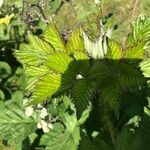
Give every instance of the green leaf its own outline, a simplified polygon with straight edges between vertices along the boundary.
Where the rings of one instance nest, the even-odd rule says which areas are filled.
[[[29,44],[22,44],[20,47],[20,49],[15,51],[15,55],[16,57],[22,64],[27,65],[31,65],[36,66],[40,65],[43,61],[40,57],[42,57],[37,53],[39,52],[35,51],[33,46]]]
[[[0,78],[4,78],[8,77],[11,73],[11,68],[8,63],[1,61],[0,62]]]
[[[64,139],[62,132],[63,134],[64,128],[64,126],[60,123],[54,123],[53,126],[53,130],[52,130],[48,133],[43,135],[40,142],[41,145],[46,145],[46,149],[48,149],[51,145],[51,149],[54,150],[58,147],[59,147],[60,144],[63,144],[63,140],[65,140],[65,137]],[[60,143],[59,144],[57,143],[56,145],[56,141]],[[60,138],[61,137],[63,138]]]
[[[76,80],[76,67],[74,63],[72,64],[74,65],[69,65],[69,67],[66,71],[66,72],[62,74],[61,79],[61,84],[63,87],[63,88],[67,90],[72,87],[73,83],[74,84]]]
[[[24,93],[25,92],[21,91],[18,90],[14,92],[11,99],[13,101],[11,102],[15,102],[18,103],[21,107],[23,105],[23,101]]]
[[[80,119],[78,121],[77,125],[79,126],[83,124],[89,116],[89,114],[91,110],[91,103],[90,106],[89,105],[85,111],[83,111],[83,112]]]
[[[29,35],[29,42],[31,43],[27,44],[23,44],[21,45],[20,50],[16,51],[15,54],[17,58],[22,64],[27,65],[37,66],[43,63],[44,61],[45,63],[45,59],[51,54],[55,52],[54,51],[52,47],[47,43],[43,40],[35,36],[31,35]]]
[[[0,100],[4,100],[5,98],[4,92],[1,90],[0,91]]]
[[[91,78],[96,79],[96,83],[98,83],[98,84],[102,82],[111,76],[114,71],[114,67],[112,67],[112,64],[108,63],[109,62],[105,59],[101,60],[95,61],[89,69],[88,74],[89,74],[89,78]]]
[[[85,53],[81,51],[76,51],[75,53],[74,51],[74,56],[76,60],[88,60],[89,58],[86,53]]]
[[[141,71],[142,71],[144,76],[146,77],[150,77],[150,59],[148,59],[150,58],[146,59],[140,63],[140,65]]]
[[[98,150],[113,150],[112,145],[110,145],[106,142],[104,140],[100,140],[96,142],[99,142],[96,144],[100,145],[97,147],[101,148]]]
[[[29,36],[29,40],[32,46],[33,46],[33,50],[36,51],[41,55],[45,55],[46,56],[54,53],[54,50],[53,49],[48,43],[41,39],[36,36],[30,35]]]
[[[122,132],[118,134],[116,141],[115,148],[116,146],[115,150],[141,150],[140,147],[140,138],[136,137],[129,129],[130,128],[125,128],[121,131]]]
[[[81,141],[80,140],[79,150],[102,150],[100,149],[99,148],[95,143],[94,145],[94,142],[90,140],[87,136],[83,135]]]
[[[37,67],[35,66],[29,66],[25,68],[25,72],[26,76],[34,77],[38,77],[37,78],[42,76],[45,75],[51,71],[48,69],[49,68],[44,65],[42,65]]]
[[[140,17],[135,21],[132,23],[133,32],[133,36],[135,40],[139,40],[144,39],[145,40],[149,40],[150,36],[150,18],[142,16]]]
[[[88,116],[89,112],[89,110],[86,111],[88,112],[84,112],[84,113],[80,119],[80,121],[77,120],[76,113],[73,103],[72,105],[71,103],[70,108],[72,112],[71,114],[68,112],[65,113],[63,117],[63,122],[65,126],[65,129],[63,125],[59,123],[55,123],[54,126],[53,130],[52,130],[48,133],[43,135],[40,142],[42,145],[46,145],[46,149],[49,150],[49,149],[54,150],[76,150],[79,144],[80,136],[80,130],[79,125],[85,121]]]
[[[78,73],[84,74],[82,75],[87,75],[88,74],[88,70],[90,66],[90,60],[86,53],[85,53],[82,51],[76,51],[76,53],[75,51],[73,55],[74,57],[77,61],[74,62],[76,66],[76,72],[75,70],[77,76]]]
[[[45,66],[43,65],[39,66],[29,66],[25,67],[26,82],[26,89],[31,92],[32,90],[33,92],[33,90],[39,81],[43,76],[48,74],[52,72]]]
[[[140,142],[138,143],[141,143],[141,148],[140,150],[142,149],[147,150],[149,150],[150,144],[150,139],[149,141],[150,137],[150,129],[149,131],[150,125],[150,109],[148,107],[144,107],[144,114],[141,119],[142,119],[140,122],[139,126],[139,130],[138,130],[137,134],[140,138]]]
[[[148,108],[144,107],[144,111],[149,117],[150,115],[150,110]]]
[[[56,28],[55,24],[52,22],[51,22],[49,26],[47,28],[44,34],[44,39],[53,46],[56,51],[60,51],[64,52],[65,51],[65,47],[62,40],[61,39],[61,38],[57,29]]]
[[[26,90],[27,90],[31,92],[33,91],[35,87],[38,82],[38,78],[36,77],[29,77],[31,78],[26,78],[25,82],[26,84]]]
[[[60,90],[61,84],[61,75],[59,74],[49,74],[45,76],[39,81],[39,82],[36,86],[32,97],[31,100],[30,104],[38,104],[38,103],[46,101],[49,98],[51,98],[51,96]]]
[[[132,46],[128,47],[126,51],[124,53],[124,58],[131,59],[143,59],[144,57],[144,52],[145,42],[141,41],[137,41],[139,42],[134,43]]]
[[[109,39],[108,46],[109,50],[106,57],[110,58],[111,59],[121,59],[122,57],[122,49],[121,45],[119,45],[116,41],[110,40]]]
[[[118,111],[119,106],[120,108],[120,104],[119,102],[121,94],[119,84],[118,86],[118,82],[116,78],[110,78],[112,79],[107,79],[107,80],[102,82],[100,86],[100,94],[103,101],[111,107],[109,108],[111,108],[116,111]]]
[[[76,81],[75,85],[74,85],[72,90],[72,94],[74,98],[75,104],[77,111],[78,116],[80,116],[85,109],[86,109],[89,104],[89,103],[91,100],[95,90],[96,86],[94,82],[86,80],[87,79],[80,79]]]
[[[53,70],[60,73],[64,73],[68,68],[68,67],[72,60],[73,62],[73,59],[68,55],[64,53],[57,53],[52,55],[47,59],[47,65]]]
[[[59,116],[57,117],[63,118],[63,117],[66,113],[66,112],[68,109],[71,103],[72,99],[71,100],[70,96],[63,95],[63,96],[55,98],[54,98],[50,101],[52,102],[47,105],[47,109],[50,114],[54,116]]]
[[[84,48],[84,43],[82,37],[81,30],[79,29],[77,29],[71,33],[71,36],[70,36],[68,41],[66,45],[66,50],[70,53],[77,51],[82,51],[86,48]]]
[[[121,68],[119,69],[120,71],[120,75],[118,76],[119,78],[118,77],[121,86],[124,88],[133,88],[137,87],[136,88],[142,85],[144,85],[146,80],[145,79],[141,73],[138,69],[139,68],[137,68],[130,64],[121,63],[117,65],[119,66],[117,67]]]
[[[37,135],[35,132],[29,135],[30,143],[33,144],[34,140],[38,137],[38,133]]]
[[[90,138],[92,137],[88,137],[85,133],[82,133],[82,138],[80,142],[79,149],[80,150],[113,150],[112,145],[110,145],[103,140],[99,138],[101,137],[96,137],[92,139]]]
[[[59,97],[61,98],[57,98],[57,100],[56,100],[58,105],[57,110],[58,112],[57,113],[58,117],[63,118],[66,113],[66,112],[70,106],[72,101],[73,100],[69,97],[71,96],[64,96],[66,95]]]
[[[9,104],[9,106],[7,106],[2,110],[0,112],[0,137],[6,139],[11,143],[18,143],[18,142],[23,140],[24,139],[29,135],[35,131],[37,127],[36,126],[38,122],[38,118],[36,114],[35,114],[31,117],[26,117],[24,112],[23,108],[19,107],[21,106],[16,103],[12,103],[14,104]]]

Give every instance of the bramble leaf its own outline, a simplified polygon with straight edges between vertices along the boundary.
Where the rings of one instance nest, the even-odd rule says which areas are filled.
[[[48,133],[42,136],[42,138],[40,144],[45,145],[46,145],[46,149],[57,150],[76,150],[79,144],[80,138],[80,130],[79,126],[83,123],[84,123],[87,118],[89,115],[90,108],[87,109],[85,113],[84,111],[83,114],[79,120],[77,120],[76,113],[73,103],[72,105],[71,103],[70,108],[72,112],[70,115],[69,112],[66,112],[63,117],[63,121],[65,126],[65,129],[63,125],[59,123],[55,123],[54,125],[54,129],[52,130]]]
[[[72,32],[70,36],[66,45],[66,50],[70,53],[77,51],[82,51],[86,48],[84,48],[84,43],[82,37],[83,39],[81,32],[81,30],[80,29],[76,29],[76,30]]]
[[[32,133],[38,128],[36,127],[39,120],[37,115],[35,114],[31,117],[27,117],[24,112],[24,110],[20,105],[16,103],[12,103],[4,107],[4,109],[0,111],[0,137],[5,139],[9,141],[11,143],[18,143],[20,140],[20,142]]]
[[[52,22],[51,22],[49,26],[47,28],[44,34],[44,39],[51,45],[53,46],[56,51],[60,51],[64,52],[65,51],[65,47],[61,38],[57,29],[56,28],[55,24]]]

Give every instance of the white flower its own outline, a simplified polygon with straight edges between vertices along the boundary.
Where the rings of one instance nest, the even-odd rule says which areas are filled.
[[[49,130],[47,122],[43,120],[41,120],[41,123],[44,134],[45,133],[49,132]]]
[[[48,133],[50,130],[46,125],[44,128],[43,126],[43,131],[44,133]]]
[[[40,117],[43,118],[45,118],[48,114],[46,107],[45,109],[44,107],[41,111]]]
[[[25,108],[25,115],[29,117],[30,116],[32,116],[33,112],[33,107],[31,106],[29,106]]]
[[[96,0],[93,2],[97,5],[100,4],[100,0]]]
[[[25,99],[24,97],[23,102],[24,107],[28,102],[29,100],[26,98]]]
[[[44,127],[47,126],[47,122],[45,120],[41,120],[41,124],[43,128]]]
[[[77,80],[85,78],[80,74],[79,73],[76,77]]]
[[[45,120],[41,120],[37,125],[37,128],[41,129],[42,128],[44,133],[47,133],[51,130],[49,129],[53,129],[53,125],[51,123],[47,123]]]
[[[48,127],[51,129],[53,129],[53,125],[50,123],[48,123]]]
[[[38,108],[42,108],[44,107],[40,104],[38,104],[37,106]]]
[[[37,128],[41,129],[42,127],[41,123],[40,121],[37,125]]]
[[[0,0],[0,8],[3,4],[3,0]]]

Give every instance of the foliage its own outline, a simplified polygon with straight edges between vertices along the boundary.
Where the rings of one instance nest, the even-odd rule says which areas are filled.
[[[54,150],[59,149],[65,150],[68,149],[72,150],[76,150],[78,145],[79,145],[80,135],[80,130],[79,126],[83,124],[89,115],[90,108],[89,108],[85,111],[83,113],[80,119],[78,121],[76,117],[76,112],[74,107],[75,106],[71,104],[70,107],[72,111],[73,111],[71,115],[67,114],[69,113],[64,112],[63,116],[63,120],[66,128],[64,130],[64,125],[63,127],[61,123],[55,123],[54,125],[54,129],[50,132],[47,134],[43,135],[42,140],[41,138],[41,143],[42,145],[46,145],[46,149],[50,149]],[[59,143],[61,144],[58,144]]]
[[[38,121],[37,116],[34,115],[32,118],[29,118],[24,115],[23,110],[17,103],[13,103],[15,104],[10,104],[7,106],[3,108],[3,112],[1,112],[0,123],[1,121],[0,134],[2,138],[9,140],[10,143],[14,142],[17,143],[20,141],[20,142],[33,132],[36,130],[36,126]]]
[[[150,71],[149,59],[150,21],[149,17],[141,15],[131,23],[131,28],[128,29],[130,21],[138,16],[139,13],[138,8],[132,7],[131,1],[121,1],[115,0],[112,2],[106,0],[101,2],[90,0],[55,0],[51,1],[47,0],[35,0],[27,1],[17,0],[12,4],[12,0],[6,0],[0,9],[0,30],[2,34],[0,36],[0,54],[1,52],[0,64],[0,149],[7,149],[26,150],[30,149],[65,150],[85,150],[149,150],[150,144],[150,116],[149,83]],[[143,8],[145,3],[149,3],[144,1],[139,3],[138,7]],[[131,8],[135,11],[130,15],[124,12],[131,12]],[[145,15],[148,12],[144,11]],[[125,29],[126,33],[123,35]]]
[[[102,56],[94,57],[98,50],[102,54],[103,49],[93,44],[102,45],[104,41],[99,39],[99,44],[96,43],[89,40],[88,35],[81,29],[73,31],[69,39],[67,44],[64,44],[53,22],[52,21],[41,38],[29,35],[29,43],[21,46],[21,49],[15,52],[15,54],[20,62],[24,65],[28,79],[33,81],[27,84],[32,95],[30,99],[29,105],[42,103],[47,101],[50,102],[53,98],[62,94],[63,93],[69,95],[74,99],[78,119],[91,101],[93,105],[93,109],[101,109],[99,113],[102,113],[100,121],[107,125],[101,125],[106,130],[107,128],[110,132],[104,131],[104,134],[110,134],[110,143],[114,145],[115,149],[121,149],[129,147],[127,140],[137,135],[130,133],[129,129],[123,129],[118,138],[115,139],[116,130],[113,126],[111,115],[112,113],[116,118],[116,120],[120,121],[122,113],[120,107],[126,107],[127,104],[134,108],[134,104],[130,102],[123,102],[122,99],[126,98],[125,95],[131,93],[135,97],[137,93],[141,93],[141,99],[143,99],[144,95],[142,91],[146,89],[146,80],[143,76],[138,67],[138,64],[145,58],[144,50],[147,44],[147,36],[142,39],[136,38],[141,36],[142,33],[148,35],[149,31],[138,27],[137,25],[133,26],[133,31],[138,30],[136,37],[131,34],[126,51],[122,51],[122,46],[112,39],[107,37],[105,33],[101,38],[108,39],[108,43],[105,47],[105,52]],[[135,138],[132,149],[137,149],[137,143],[140,143],[138,138]],[[146,101],[138,105],[139,108],[138,113],[142,114],[142,108],[146,102]],[[143,20],[138,20],[139,24],[144,21],[143,25],[147,21],[147,17]],[[55,134],[59,134],[60,127],[58,127]],[[92,42],[93,50],[88,50]],[[95,100],[98,104],[97,108],[94,107]],[[49,136],[52,138],[53,132],[49,132]],[[40,67],[43,71],[39,74],[38,74]],[[128,145],[123,145],[126,141]],[[50,146],[54,143],[50,142]],[[27,71],[29,70],[33,70],[34,67],[34,71]],[[90,129],[86,128],[87,132]],[[27,53],[28,49],[31,51]],[[137,113],[133,111],[132,114]],[[96,118],[96,116],[90,116]],[[125,116],[129,119],[129,116]],[[89,125],[90,124],[90,117],[89,120]],[[124,124],[121,124],[122,127]]]
[[[137,86],[142,86],[144,83],[144,79],[143,77],[136,67],[138,61],[143,58],[144,54],[143,47],[144,49],[144,44],[140,45],[134,44],[131,49],[130,47],[127,48],[129,49],[122,54],[121,53],[119,59],[121,60],[116,59],[115,54],[116,47],[120,49],[116,49],[121,51],[121,48],[119,45],[114,46],[114,42],[110,41],[107,49],[111,51],[101,60],[94,60],[91,62],[90,58],[85,50],[76,50],[75,45],[73,44],[74,51],[66,51],[65,46],[61,40],[59,35],[53,23],[47,28],[47,29],[43,37],[48,43],[42,42],[42,39],[30,35],[29,40],[30,40],[28,45],[23,45],[21,50],[17,51],[16,54],[17,58],[25,65],[27,70],[33,67],[38,71],[39,67],[45,67],[41,75],[30,72],[29,76],[34,78],[33,84],[35,84],[31,103],[36,104],[44,101],[51,97],[55,94],[71,88],[73,92],[72,93],[75,99],[76,103],[81,106],[82,100],[85,99],[85,107],[88,102],[91,98],[93,94],[97,87],[101,88],[100,89],[101,95],[103,99],[113,107],[118,101],[120,93],[120,88],[122,89],[127,88],[125,89],[133,88]],[[73,42],[72,35],[77,34],[78,41],[82,41],[81,33],[77,31],[71,35],[72,44]],[[114,84],[116,84],[116,88],[113,94],[109,93],[113,87],[114,90]],[[137,51],[136,59],[133,59],[133,53],[136,54],[133,50]],[[89,41],[85,39],[85,49],[87,46]],[[92,50],[90,55],[92,58],[93,53],[95,55]],[[26,50],[30,50],[31,55],[29,57],[29,52]],[[31,47],[35,47],[32,52],[31,51]],[[130,69],[130,77],[127,76]],[[110,83],[110,76],[112,81],[112,86]],[[75,57],[76,53],[78,53],[78,58]],[[32,87],[34,86],[28,85],[26,87]],[[112,102],[109,101],[111,96]],[[99,51],[102,49],[94,49]],[[128,63],[132,60],[132,64]],[[81,89],[84,89],[86,86],[86,89],[82,91]],[[48,71],[51,74],[47,75]],[[51,46],[50,49],[46,47]],[[82,76],[79,79],[78,76]],[[98,81],[98,84],[94,81]],[[43,45],[45,47],[42,49]],[[82,59],[82,54],[84,56]],[[99,41],[102,43],[102,40]],[[115,69],[115,72],[112,70]],[[84,35],[84,39],[86,38]],[[48,86],[51,84],[52,86]],[[101,74],[98,73],[101,72]]]

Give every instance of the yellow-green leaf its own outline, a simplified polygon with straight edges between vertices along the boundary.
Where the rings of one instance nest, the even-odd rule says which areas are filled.
[[[61,86],[61,75],[59,74],[49,74],[43,77],[42,78],[39,82],[37,86],[36,86],[32,97],[31,100],[30,104],[37,104],[45,101],[49,99],[47,98],[51,98],[51,96],[57,92]]]
[[[124,53],[124,58],[131,59],[143,59],[144,57],[144,52],[145,42],[141,41],[134,43],[132,46],[128,47],[128,48]]]
[[[81,51],[76,51],[75,53],[74,51],[74,56],[76,60],[88,60],[89,58],[87,54],[85,52]]]
[[[56,27],[54,23],[52,21],[49,26],[47,28],[44,34],[44,39],[53,46],[56,51],[65,51],[65,47],[62,40]]]
[[[118,59],[122,58],[122,48],[120,44],[113,40],[109,40],[108,44],[109,48],[109,50],[107,54],[107,57],[111,59]]]
[[[141,71],[142,71],[144,76],[146,77],[150,77],[150,59],[146,59],[140,63]]]
[[[43,61],[40,57],[38,53],[37,52],[32,49],[34,49],[32,45],[28,44],[23,44],[20,46],[20,50],[16,50],[15,53],[15,55],[20,62],[25,65],[29,65],[36,66],[40,65]]]
[[[60,73],[64,73],[67,69],[69,65],[73,59],[68,55],[64,53],[58,53],[51,55],[47,60],[47,65],[53,70]]]
[[[71,36],[70,36],[68,41],[66,45],[66,50],[70,53],[77,51],[82,51],[86,48],[84,48],[84,43],[82,35],[80,31],[80,29],[77,29],[71,33]]]
[[[25,73],[28,77],[29,76],[35,77],[33,76],[38,77],[39,77],[44,75],[48,73],[49,72],[51,71],[45,66],[39,66],[37,67],[33,66],[29,66],[31,67],[27,67],[25,71]]]
[[[16,51],[15,54],[17,58],[22,64],[30,66],[38,66],[44,62],[45,62],[45,59],[54,52],[53,48],[46,42],[43,40],[35,36],[31,35],[29,35],[29,42],[31,43],[27,44],[23,44],[20,46],[20,50]]]
[[[53,49],[48,43],[41,39],[36,36],[30,35],[29,34],[29,39],[30,43],[33,47],[33,50],[38,52],[39,54],[44,55],[49,55],[55,52],[54,51]]]

